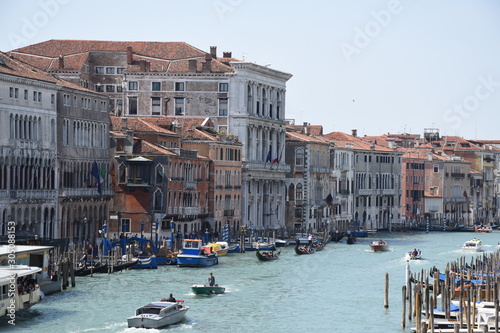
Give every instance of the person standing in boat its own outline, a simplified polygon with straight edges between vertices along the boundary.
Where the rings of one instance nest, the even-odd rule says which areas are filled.
[[[213,273],[210,273],[209,277],[208,278],[208,282],[209,286],[215,286],[215,276],[214,278]]]

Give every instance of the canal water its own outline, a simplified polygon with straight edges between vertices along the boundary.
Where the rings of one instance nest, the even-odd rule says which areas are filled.
[[[410,268],[415,272],[435,266],[443,270],[447,262],[453,261],[462,256],[472,259],[475,254],[465,252],[460,248],[464,242],[475,237],[482,239],[485,252],[497,250],[497,244],[500,239],[500,230],[489,234],[480,234],[456,232],[406,233],[379,233],[369,238],[359,238],[355,245],[346,245],[345,239],[338,243],[330,243],[323,251],[310,255],[296,255],[292,246],[283,249],[279,260],[271,262],[259,262],[254,252],[227,255],[220,258],[219,265],[208,268],[180,268],[173,266],[166,266],[153,270],[133,270],[111,274],[98,274],[91,277],[77,277],[77,286],[66,291],[48,296],[40,303],[16,316],[16,326],[7,325],[5,317],[0,320],[0,331],[21,332],[203,332],[296,332],[302,331],[387,333],[392,332],[408,333],[413,323],[407,323],[407,329],[401,329],[402,305],[402,287],[405,282],[406,262],[404,258],[405,252],[418,248],[422,251],[423,260],[412,262]],[[184,322],[159,330],[127,328],[126,318],[132,315],[137,308],[149,302],[168,297],[170,293],[190,307]],[[214,296],[195,296],[190,289],[191,284],[205,284],[210,272],[214,273],[217,284],[226,287],[226,294]],[[374,253],[369,250],[369,242],[381,238],[389,242],[390,252]],[[389,274],[389,308],[384,307],[385,273]]]

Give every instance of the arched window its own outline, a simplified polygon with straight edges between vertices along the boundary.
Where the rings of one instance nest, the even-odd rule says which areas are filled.
[[[295,195],[296,193],[295,199],[298,200],[303,200],[303,189],[302,184],[298,183],[296,187],[296,191]]]
[[[290,184],[289,188],[288,189],[288,198],[289,196],[288,200],[291,201],[295,201],[295,188],[294,184]]]
[[[155,191],[154,198],[154,204],[153,209],[156,211],[161,211],[162,207],[163,198],[163,194],[161,190],[160,191],[159,189]]]
[[[304,164],[304,152],[303,148],[297,148],[295,154],[295,164],[298,166],[303,166]]]

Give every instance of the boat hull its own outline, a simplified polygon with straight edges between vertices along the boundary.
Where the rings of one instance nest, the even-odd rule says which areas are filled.
[[[158,265],[157,264],[156,257],[154,256],[147,258],[139,258],[137,264],[131,267],[131,268],[136,269],[157,269]]]
[[[205,256],[201,255],[179,254],[177,257],[177,266],[182,267],[203,267],[210,266],[218,264],[218,257],[215,255]]]
[[[280,253],[280,251],[275,253],[274,252],[268,253],[269,255],[264,254],[266,253],[261,253],[260,251],[256,251],[256,255],[259,260],[262,261],[271,261],[279,259]]]
[[[226,291],[224,287],[217,286],[197,285],[193,285],[191,288],[193,292],[194,293],[198,295],[205,295],[222,294]]]
[[[127,319],[128,327],[143,328],[159,328],[178,323],[183,320],[188,309],[189,308],[184,308],[170,315],[165,317],[161,317],[154,315],[144,314],[133,316]]]

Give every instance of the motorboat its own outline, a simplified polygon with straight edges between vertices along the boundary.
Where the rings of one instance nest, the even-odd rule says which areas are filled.
[[[2,310],[0,316],[14,314],[18,311],[28,308],[37,303],[42,299],[43,295],[38,284],[36,282],[37,275],[42,272],[42,269],[38,267],[23,265],[10,265],[0,267],[0,288],[3,292],[3,296],[0,300],[0,307]]]
[[[137,309],[134,316],[132,316],[127,319],[128,327],[143,328],[159,328],[178,323],[184,319],[185,315],[189,308],[189,306],[185,306],[183,300],[178,300],[175,302],[162,301],[156,302],[152,302]]]
[[[157,269],[158,267],[155,255],[141,255],[133,260],[137,260],[137,264],[132,266],[131,268],[134,269]]]
[[[467,251],[480,252],[482,251],[482,241],[478,239],[474,238],[474,239],[467,241],[463,244],[462,249]]]
[[[387,242],[380,239],[381,240],[372,241],[372,243],[370,243],[370,247],[372,251],[376,252],[387,251],[389,250],[389,247]]]
[[[209,247],[210,248],[212,252],[216,252],[218,256],[226,255],[228,252],[229,246],[227,242],[217,242],[215,243],[210,243],[205,245],[205,247]],[[224,243],[226,244],[221,244]]]
[[[210,266],[218,264],[218,258],[217,253],[212,251],[209,247],[202,246],[202,240],[196,239],[183,239],[183,248],[177,256],[177,266],[182,267],[201,267]]]
[[[216,285],[214,286],[210,286],[205,284],[203,285],[192,285],[191,288],[194,293],[198,295],[204,295],[223,294],[225,291],[225,287],[223,287]]]
[[[480,225],[482,226],[477,226],[475,227],[475,231],[479,233],[490,233],[494,230],[493,229],[490,225]]]
[[[284,239],[275,239],[275,243],[276,247],[284,247],[289,245],[289,241]]]
[[[415,260],[421,260],[421,253],[419,250],[416,254],[415,251],[410,251],[405,254],[405,259],[406,261]]]

